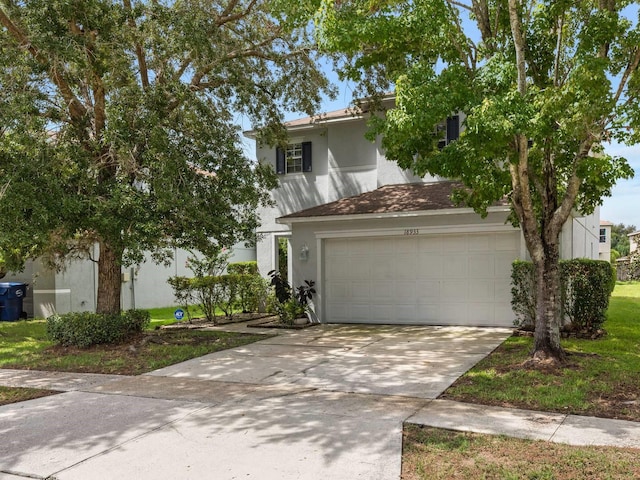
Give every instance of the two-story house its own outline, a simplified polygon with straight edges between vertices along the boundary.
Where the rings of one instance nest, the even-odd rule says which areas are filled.
[[[260,211],[262,224],[258,231],[257,260],[262,275],[278,267],[280,245],[285,238],[288,245],[288,267],[290,283],[295,287],[308,279],[317,282],[313,308],[320,322],[357,323],[511,326],[514,318],[510,304],[510,273],[513,260],[528,258],[521,231],[506,223],[509,208],[506,203],[493,206],[484,220],[470,209],[455,207],[449,197],[456,183],[434,177],[419,178],[387,159],[379,141],[372,143],[365,139],[366,113],[348,109],[288,122],[289,143],[286,149],[257,145],[257,160],[273,165],[281,184],[272,193],[275,206]],[[570,218],[562,232],[562,257],[598,258],[599,213],[590,216]],[[448,118],[441,131],[443,144],[456,138],[463,119],[461,115]]]

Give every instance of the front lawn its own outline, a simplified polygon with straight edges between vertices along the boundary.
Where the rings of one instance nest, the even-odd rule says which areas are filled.
[[[0,368],[8,368],[93,373],[136,375],[210,353],[247,344],[266,338],[265,335],[195,330],[155,330],[157,326],[175,322],[172,318],[175,308],[151,309],[152,320],[149,330],[121,344],[115,345],[99,345],[84,349],[56,346],[47,337],[45,320],[9,322],[0,322]],[[39,392],[29,389],[4,389],[0,394],[0,405],[34,398],[51,393],[46,391]]]
[[[471,433],[456,432],[434,428],[406,425],[404,430],[402,480],[473,479],[533,479],[544,480],[561,479],[622,480],[640,478],[640,457],[637,450],[607,447],[579,447],[541,441],[534,441]]]
[[[568,364],[563,368],[546,371],[526,369],[521,366],[528,357],[532,347],[532,339],[527,337],[511,337],[490,355],[457,381],[443,394],[442,398],[467,402],[566,413],[624,419],[640,421],[640,383],[637,378],[640,367],[640,283],[616,285],[610,304],[607,321],[604,326],[609,335],[597,340],[569,339],[563,340],[563,346],[570,355]]]

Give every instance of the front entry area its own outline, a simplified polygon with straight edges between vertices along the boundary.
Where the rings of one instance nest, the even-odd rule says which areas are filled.
[[[511,327],[514,317],[510,304],[510,286],[511,264],[520,254],[520,233],[516,231],[502,232],[412,235],[413,231],[407,229],[404,236],[341,238],[324,239],[324,274],[325,310],[324,321],[331,323],[366,323],[389,324],[488,326]]]

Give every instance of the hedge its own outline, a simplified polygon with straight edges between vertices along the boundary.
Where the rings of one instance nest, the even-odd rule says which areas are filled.
[[[564,326],[573,330],[593,333],[600,329],[606,319],[606,311],[608,307],[610,295],[615,285],[615,272],[609,262],[598,260],[580,259],[560,260],[561,313]],[[512,307],[516,316],[515,324],[524,328],[533,328],[535,321],[536,300],[535,296],[536,288],[535,270],[532,262],[515,261],[512,266]]]
[[[150,321],[150,313],[145,310],[130,310],[119,314],[106,315],[89,312],[74,312],[60,315],[56,314],[47,318],[47,333],[50,339],[64,346],[73,346],[84,348],[94,345],[120,343],[135,334],[143,331]]]
[[[198,276],[193,278],[181,277],[173,277],[169,279],[169,283],[173,287],[176,298],[187,311],[190,319],[188,307],[191,302],[198,303],[208,321],[216,322],[216,309],[222,310],[226,317],[232,317],[234,312],[240,310],[244,312],[255,312],[267,296],[267,286],[265,280],[257,274],[227,274],[218,276]],[[256,262],[243,262],[247,264]]]
[[[239,262],[233,263],[228,265],[227,270],[228,274],[249,275],[258,275],[258,267],[256,261],[248,261],[244,262]]]

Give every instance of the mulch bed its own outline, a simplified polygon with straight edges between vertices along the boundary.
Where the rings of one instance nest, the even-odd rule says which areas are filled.
[[[197,318],[190,321],[184,320],[181,322],[162,326],[157,328],[170,330],[177,329],[200,329],[210,327],[218,327],[231,324],[240,323],[247,323],[246,327],[251,328],[264,328],[285,329],[298,330],[307,328],[320,324],[318,323],[309,323],[301,325],[286,325],[280,322],[279,317],[268,313],[239,313],[233,315],[232,318],[224,317],[218,317],[215,323],[207,320],[206,318]]]

